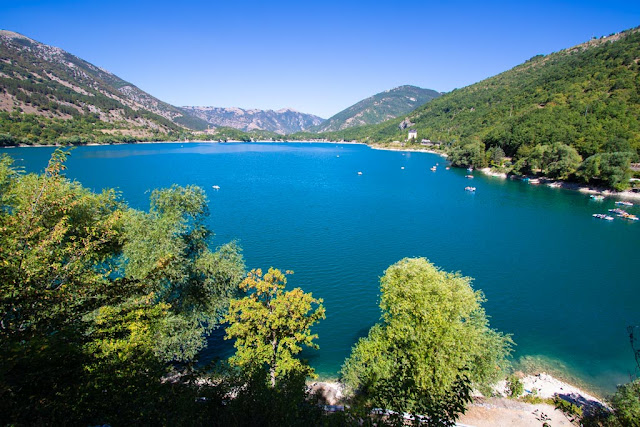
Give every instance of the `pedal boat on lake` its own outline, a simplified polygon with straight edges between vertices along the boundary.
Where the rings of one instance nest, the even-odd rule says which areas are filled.
[[[476,187],[467,186],[466,188],[465,186],[465,191],[471,192],[475,192],[476,191]]]
[[[614,217],[604,214],[595,214],[591,215],[595,218],[602,219],[609,221],[613,221],[614,219]]]

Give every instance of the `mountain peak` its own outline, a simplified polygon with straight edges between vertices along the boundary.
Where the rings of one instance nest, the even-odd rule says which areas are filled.
[[[361,101],[334,115],[319,126],[313,127],[310,131],[319,132],[336,131],[352,127],[370,124],[375,124],[407,114],[416,108],[441,95],[438,91],[410,85],[402,85],[376,94]]]
[[[288,134],[306,130],[313,126],[319,125],[324,119],[314,115],[299,112],[290,108],[284,108],[276,111],[272,110],[246,109],[235,107],[208,107],[186,106],[182,108],[186,113],[203,120],[214,126],[229,127],[245,131],[260,130],[264,130],[282,134]]]

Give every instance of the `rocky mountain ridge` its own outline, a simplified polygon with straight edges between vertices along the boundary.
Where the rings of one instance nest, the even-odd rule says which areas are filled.
[[[191,115],[207,122],[210,126],[217,127],[230,127],[249,132],[256,130],[264,130],[274,132],[280,134],[288,134],[306,130],[312,126],[316,126],[322,123],[324,119],[314,115],[299,112],[289,108],[285,108],[274,111],[274,110],[245,109],[234,107],[226,108],[222,107],[200,106],[185,106],[181,109]]]
[[[164,132],[178,130],[184,127],[196,128],[199,120],[188,115],[179,109],[156,98],[110,72],[94,65],[57,47],[47,45],[15,32],[0,29],[0,110],[11,111],[18,108],[25,112],[51,118],[61,118],[66,119],[77,116],[91,114],[101,121],[110,123],[121,122],[134,127],[143,127]]]

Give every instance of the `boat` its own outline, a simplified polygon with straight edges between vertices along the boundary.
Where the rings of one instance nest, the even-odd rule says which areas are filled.
[[[401,166],[401,170],[404,170],[405,169],[404,165],[402,168]]]
[[[613,209],[609,209],[608,211],[611,213],[613,213],[619,216],[627,215],[628,213],[625,211],[621,209],[617,208]]]
[[[619,215],[621,218],[634,221],[638,221],[639,219],[636,215],[628,214],[630,213],[626,213],[622,215]]]
[[[469,167],[468,169],[467,167],[467,171],[472,172],[473,171],[473,167]]]
[[[617,205],[630,206],[634,206],[634,204],[630,202],[624,201],[616,201],[615,204]]]
[[[434,166],[430,168],[431,171],[435,171],[438,169],[436,168],[438,167]]]
[[[360,171],[356,173],[359,175],[360,175],[364,174]]]
[[[592,216],[599,219],[603,219],[609,221],[613,221],[614,219],[613,217],[605,214],[592,214]]]
[[[449,168],[448,166],[444,169],[449,170],[450,170],[450,166]]]
[[[465,178],[472,179],[475,177],[472,175],[465,175]]]
[[[220,188],[221,187],[217,185],[213,185],[212,188],[216,190],[219,190]]]
[[[476,191],[476,187],[467,186],[466,188],[465,186],[465,191],[471,192],[475,192]]]
[[[602,201],[604,200],[604,196],[600,195],[590,195],[590,199],[594,200],[595,201]]]

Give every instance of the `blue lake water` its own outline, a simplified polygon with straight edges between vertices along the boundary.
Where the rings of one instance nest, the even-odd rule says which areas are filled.
[[[324,299],[328,317],[315,328],[320,349],[303,353],[322,377],[335,377],[351,347],[378,319],[379,278],[388,266],[404,257],[424,256],[445,270],[475,277],[474,286],[486,294],[485,307],[494,328],[512,334],[517,346],[514,356],[559,369],[603,391],[612,391],[618,383],[627,382],[636,367],[626,331],[627,325],[640,324],[640,250],[640,225],[616,218],[612,223],[590,217],[615,206],[613,200],[596,203],[583,194],[483,176],[468,181],[465,169],[444,170],[445,160],[434,154],[375,150],[361,145],[291,143],[163,144],[80,147],[74,150],[67,164],[67,175],[94,190],[117,188],[132,208],[148,209],[149,190],[177,183],[202,185],[208,195],[211,209],[210,226],[215,231],[214,246],[236,238],[242,247],[248,268],[273,266],[296,271],[289,283]],[[0,150],[13,156],[28,171],[42,171],[53,148],[13,148]],[[229,343],[214,338],[206,356],[229,354]],[[474,195],[463,190],[469,184],[478,188]],[[631,207],[628,212],[640,214],[640,207]],[[436,173],[428,169],[440,162]]]

